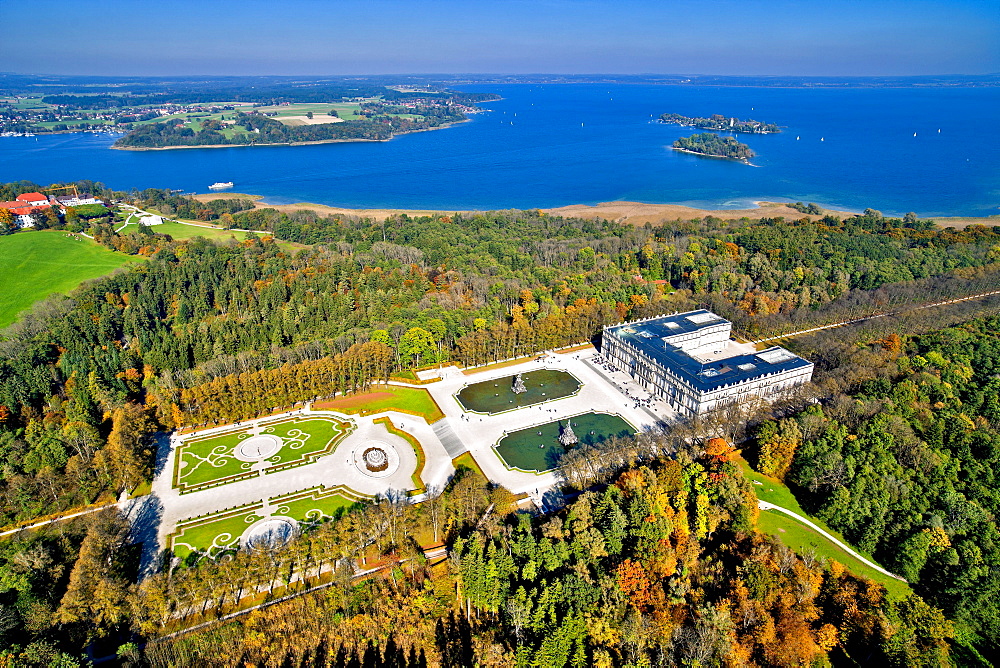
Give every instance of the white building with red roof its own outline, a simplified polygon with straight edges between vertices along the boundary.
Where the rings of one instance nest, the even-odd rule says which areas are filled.
[[[25,193],[20,195],[13,201],[0,202],[0,208],[5,208],[11,211],[14,217],[14,221],[19,227],[24,228],[33,227],[35,223],[33,214],[40,213],[44,213],[50,206],[48,198],[40,193]]]
[[[49,198],[42,194],[37,192],[33,192],[31,193],[24,193],[16,197],[16,201],[23,203],[22,205],[39,206],[49,206]]]

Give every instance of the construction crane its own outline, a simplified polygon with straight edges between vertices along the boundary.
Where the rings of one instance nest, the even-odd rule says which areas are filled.
[[[57,187],[52,187],[42,190],[47,193],[49,192],[66,191],[72,191],[75,197],[79,198],[79,193],[78,189],[76,185],[69,185],[71,186]]]

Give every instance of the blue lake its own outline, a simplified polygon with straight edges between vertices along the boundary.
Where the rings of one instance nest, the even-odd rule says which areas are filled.
[[[894,216],[913,210],[922,216],[999,214],[1000,208],[1000,88],[809,89],[555,84],[462,86],[463,90],[499,93],[504,99],[482,105],[486,111],[453,128],[407,135],[382,143],[346,143],[291,147],[245,147],[138,152],[109,150],[113,136],[83,134],[0,139],[0,180],[28,179],[41,183],[81,179],[98,180],[116,189],[156,187],[202,192],[214,181],[234,181],[236,191],[263,195],[271,203],[314,202],[353,208],[493,209],[546,207],[617,200],[685,204],[707,208],[741,208],[756,200],[800,200],[842,209],[876,208]],[[702,116],[715,113],[776,123],[786,128],[778,135],[738,135],[758,153],[752,166],[682,154],[669,149],[673,140],[693,130],[652,122],[663,112]]]

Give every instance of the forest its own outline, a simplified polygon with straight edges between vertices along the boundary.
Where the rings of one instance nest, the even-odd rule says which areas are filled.
[[[153,665],[360,665],[429,666],[800,665],[871,662],[891,666],[946,664],[954,627],[942,614],[915,595],[892,599],[879,585],[857,579],[837,564],[799,556],[756,531],[756,500],[729,447],[711,444],[673,457],[648,456],[582,493],[556,514],[544,516],[508,512],[512,501],[470,471],[463,471],[433,506],[382,508],[381,513],[399,513],[374,540],[390,553],[391,574],[354,584],[336,579],[326,591],[280,604],[205,632],[148,645],[145,658]],[[215,604],[249,586],[255,576],[232,578],[225,574],[287,571],[293,559],[306,571],[345,554],[374,523],[365,516],[379,511],[369,508],[352,511],[263,562],[263,569],[235,562],[209,565],[198,583],[189,583],[190,569],[150,579],[141,586],[140,626],[149,630],[209,597]],[[435,563],[422,560],[411,545],[414,535],[442,525],[452,557]]]
[[[908,579],[922,596],[943,610],[995,659],[1000,638],[1000,533],[995,522],[1000,508],[997,475],[1000,453],[1000,317],[977,319],[914,337],[889,334],[869,344],[882,360],[881,372],[846,393],[837,393],[821,405],[757,426],[753,446],[762,472],[788,481],[806,509],[842,532],[850,541]]]
[[[721,137],[711,133],[700,133],[686,137],[680,137],[672,143],[674,149],[707,156],[747,161],[756,155],[751,148],[732,137]]]
[[[674,113],[664,113],[659,118],[660,123],[676,124],[710,130],[757,134],[777,133],[781,130],[775,123],[764,123],[750,119],[744,120],[719,114],[713,114],[708,117],[688,117]]]
[[[861,662],[862,647],[881,665],[943,665],[996,656],[996,508],[991,461],[998,442],[996,303],[986,300],[923,311],[906,308],[997,288],[1000,238],[994,228],[942,229],[915,216],[889,218],[874,210],[846,218],[676,221],[642,227],[516,211],[378,220],[248,208],[245,199],[206,205],[157,190],[115,194],[89,182],[86,190],[153,209],[269,232],[265,235],[237,233],[229,241],[175,240],[147,229],[121,234],[100,221],[88,229],[101,245],[148,260],[36,305],[0,339],[0,522],[5,526],[105,500],[144,484],[152,472],[155,433],[179,427],[240,420],[313,398],[364,390],[397,371],[437,361],[479,364],[595,339],[605,324],[701,306],[713,308],[747,331],[771,333],[899,308],[899,317],[794,340],[789,345],[817,363],[816,383],[798,402],[632,442],[615,441],[599,452],[579,451],[563,468],[576,500],[554,516],[509,514],[511,500],[471,473],[457,477],[438,507],[373,504],[308,532],[274,568],[252,577],[286,588],[321,555],[356,556],[362,544],[391,559],[413,554],[414,536],[440,532],[453,555],[441,565],[426,565],[417,557],[364,582],[347,582],[203,633],[138,647],[172,625],[179,610],[224,609],[249,582],[232,577],[244,562],[201,563],[137,585],[121,519],[101,514],[0,540],[0,640],[13,648],[5,658],[28,665],[71,664],[94,639],[153,665],[206,662],[281,665],[287,656],[341,663],[392,656],[397,665],[526,665],[614,665],[670,662],[755,665]],[[790,484],[806,509],[912,582],[918,596],[899,601],[838,567],[788,550],[754,530],[752,490],[719,437],[742,448],[758,470]],[[23,182],[0,185],[7,198],[43,187]],[[129,650],[130,619],[136,619],[139,644]],[[336,538],[352,526],[365,537]]]

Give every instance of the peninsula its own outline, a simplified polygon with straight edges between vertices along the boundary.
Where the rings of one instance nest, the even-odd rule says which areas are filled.
[[[735,132],[739,133],[762,134],[777,133],[781,130],[775,123],[764,123],[751,119],[743,120],[733,117],[727,117],[720,114],[714,114],[707,118],[699,117],[688,117],[673,113],[664,113],[658,118],[661,123],[675,124],[707,130]]]
[[[739,160],[749,164],[749,159],[755,156],[754,151],[748,146],[731,137],[722,137],[709,133],[701,133],[687,137],[682,137],[674,141],[673,148],[680,151],[711,157]]]
[[[385,141],[399,134],[441,128],[466,120],[468,114],[478,112],[477,103],[498,99],[498,95],[460,92],[433,85],[404,84],[386,77],[315,78],[267,77],[225,77],[208,79],[179,79],[168,87],[155,80],[140,79],[114,82],[69,79],[51,86],[32,78],[12,82],[0,75],[0,136],[32,136],[44,134],[83,132],[122,134],[113,147],[134,150],[265,144],[305,144],[344,141]]]
[[[285,105],[281,108],[255,108],[249,111],[223,109],[184,118],[168,117],[157,122],[140,125],[114,143],[114,148],[133,150],[200,147],[205,148],[256,145],[288,145],[351,141],[386,141],[397,135],[445,127],[468,119],[466,114],[477,111],[461,94],[442,98],[420,99],[407,103],[370,99],[351,105]]]

